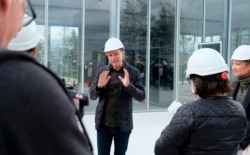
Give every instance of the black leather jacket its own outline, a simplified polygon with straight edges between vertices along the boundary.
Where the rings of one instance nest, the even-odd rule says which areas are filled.
[[[145,99],[145,90],[138,69],[130,65],[125,63],[124,67],[126,68],[129,74],[130,82],[130,86],[129,84],[128,88],[122,87],[122,89],[120,95],[120,100],[118,108],[118,125],[122,132],[123,131],[129,131],[133,129],[133,125],[132,112],[133,112],[132,99],[133,98],[139,101],[141,101]],[[89,91],[90,95],[90,99],[94,100],[98,98],[99,96],[99,102],[96,109],[95,120],[96,125],[96,129],[98,130],[101,124],[104,108],[106,102],[107,96],[107,84],[104,88],[100,89],[97,89],[97,85],[99,77],[99,75],[105,70],[109,70],[111,65],[107,65],[100,68],[97,75],[94,80]]]
[[[158,155],[236,155],[238,150],[238,145],[243,138],[246,132],[247,126],[246,115],[244,110],[240,103],[233,100],[229,97],[212,97],[205,99],[199,99],[193,102],[185,104],[179,108],[168,126],[162,131],[161,135],[156,142],[155,147],[155,154]]]

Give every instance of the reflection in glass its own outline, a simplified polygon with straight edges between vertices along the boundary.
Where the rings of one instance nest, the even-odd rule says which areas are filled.
[[[149,95],[150,101],[150,109],[159,109],[166,108],[170,105],[173,100],[173,80],[174,70],[173,66],[174,62],[174,41],[175,5],[173,1],[169,0],[163,1],[157,0],[152,1],[151,27],[151,35],[150,42],[151,40],[150,57],[151,55],[150,62],[150,97]]]
[[[60,2],[53,0],[49,0],[49,11],[50,15],[48,21],[49,26],[48,47],[48,67],[54,72],[61,78],[64,78],[67,84],[72,84],[74,81],[78,84],[80,80],[79,76],[81,72],[80,67],[81,69],[81,60],[79,55],[81,54],[79,41],[80,42],[81,18],[81,3],[79,0],[67,1]]]
[[[84,27],[85,31],[84,38],[84,67],[82,71],[84,72],[84,78],[83,76],[84,85],[84,89],[85,93],[87,93],[90,86],[93,78],[94,78],[99,67],[100,67],[109,63],[108,62],[106,56],[103,51],[104,45],[106,41],[110,36],[110,8],[110,2],[112,1],[106,0],[99,1],[87,0],[89,1],[85,1],[85,22]],[[86,113],[90,112],[93,113],[95,110],[98,100],[90,100],[90,104],[85,109]]]
[[[125,55],[126,62],[133,66],[137,67],[139,69],[143,83],[145,84],[146,66],[146,45],[147,23],[147,0],[127,0],[125,1],[121,1],[120,33],[120,38],[124,45],[126,54]],[[146,105],[139,102],[135,101],[133,105],[135,110],[145,110],[146,106]]]
[[[43,1],[33,0],[32,3],[32,5],[37,15],[35,21],[37,24],[37,31],[39,35],[40,39],[39,44],[38,42],[37,49],[36,58],[40,63],[45,65],[45,60],[44,62],[45,56],[45,39],[44,23],[45,19],[43,15],[44,15],[45,10],[45,2]],[[29,12],[28,14],[30,14]]]
[[[66,83],[72,83],[74,80],[77,81],[78,73],[78,68],[77,70],[78,65],[78,61],[79,41],[79,32],[78,28],[74,27],[56,26],[51,26],[50,29],[50,35],[51,33],[50,42],[49,65],[49,68],[53,71],[60,77],[65,79]]]
[[[130,64],[135,66],[140,70],[143,81],[146,87],[146,66],[149,65],[149,102],[148,100],[150,110],[166,108],[173,101],[173,74],[176,70],[173,68],[174,60],[174,38],[175,6],[176,0],[150,0],[151,4],[150,17],[151,26],[150,43],[150,58],[146,58],[146,48],[147,26],[148,0],[122,0],[118,11],[117,5],[118,1],[100,0],[95,1],[89,0],[85,1],[79,0],[65,1],[51,0],[47,1],[33,0],[32,3],[38,16],[35,20],[38,25],[38,30],[42,37],[41,41],[38,45],[38,52],[36,56],[39,61],[47,66],[60,76],[69,80],[68,83],[73,79],[77,79],[78,83],[83,80],[84,84],[83,91],[87,91],[93,77],[98,67],[108,63],[106,57],[102,52],[105,41],[111,36],[120,36],[126,47],[126,59]],[[182,103],[190,101],[194,99],[190,89],[190,85],[186,82],[185,73],[187,60],[200,43],[205,42],[222,42],[224,54],[228,51],[224,46],[228,46],[226,33],[228,24],[227,19],[229,17],[228,10],[227,0],[222,1],[214,0],[201,1],[197,0],[180,1],[180,33],[178,45],[180,58],[176,58],[179,62],[177,83],[179,87],[178,98]],[[248,13],[250,2],[249,0],[238,0],[236,1],[230,1],[232,6],[231,15],[231,25],[230,52],[229,57],[237,46],[250,43],[250,22]],[[145,110],[146,106],[135,101],[134,110]],[[96,103],[92,100],[91,103],[86,109],[87,112],[94,112]],[[117,30],[120,25],[120,35]],[[86,8],[82,8],[84,2]],[[148,65],[146,59],[150,60]],[[170,74],[165,71],[169,69]],[[205,19],[202,17],[205,12]],[[116,20],[120,18],[120,23]],[[231,74],[231,79],[235,78]],[[45,11],[47,7],[49,12]],[[48,12],[48,20],[46,15]],[[228,60],[229,65],[231,60]],[[120,15],[120,17],[115,16]],[[79,73],[84,72],[84,74]]]
[[[178,96],[179,94],[179,100],[181,103],[185,103],[194,100],[195,96],[192,94],[190,85],[189,84],[186,79],[185,74],[187,62],[188,59],[195,49],[197,49],[198,43],[202,42],[203,30],[203,1],[189,0],[185,0],[187,1],[181,1],[180,8],[181,11],[180,16],[180,40],[179,47],[180,51],[179,56],[180,54],[179,63],[180,61],[179,68],[179,80],[178,78],[179,84],[179,91]],[[189,9],[192,8],[194,9]]]
[[[236,1],[232,1],[232,7],[231,32],[231,39],[230,56],[231,56],[234,50],[239,46],[245,44],[250,45],[250,28],[249,11],[250,1],[248,0],[238,0]],[[236,77],[232,75],[231,76],[232,81],[236,80]]]
[[[181,1],[180,34],[181,41],[180,42],[180,69],[179,76],[180,74],[179,87],[179,99],[182,103],[191,101],[195,99],[194,95],[191,92],[190,86],[185,78],[186,63],[191,54],[197,49],[201,47],[208,47],[218,50],[221,54],[225,54],[227,52],[225,46],[227,42],[227,35],[226,31],[228,27],[227,22],[227,9],[225,6],[224,1],[219,1],[215,0],[205,1],[188,0],[184,1]],[[205,46],[198,46],[202,44]],[[196,9],[189,9],[194,8]]]
[[[37,52],[35,56],[38,61],[42,64],[44,63],[45,52],[44,41],[45,41],[44,38],[44,25],[37,25],[37,30],[39,34],[39,35],[41,38],[37,45]]]

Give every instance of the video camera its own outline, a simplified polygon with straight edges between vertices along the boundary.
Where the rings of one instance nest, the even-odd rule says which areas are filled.
[[[63,80],[62,78],[62,82],[63,82],[65,86],[68,91],[69,94],[77,108],[79,113],[81,117],[82,118],[84,114],[84,106],[88,106],[89,104],[89,99],[87,94],[79,93],[76,88],[77,87],[75,87],[71,85],[67,85],[64,78]]]

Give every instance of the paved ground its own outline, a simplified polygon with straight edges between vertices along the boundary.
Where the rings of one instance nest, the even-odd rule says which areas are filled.
[[[133,114],[134,120],[134,128],[131,134],[128,148],[127,153],[126,155],[154,155],[154,145],[156,140],[159,136],[164,127],[168,124],[172,116],[169,112],[165,111],[162,111],[158,112],[137,112]],[[94,155],[97,155],[96,135],[96,131],[94,127],[94,115],[92,115],[88,114],[84,116],[83,121],[86,127],[88,133],[90,137],[92,144],[94,148]],[[113,155],[113,148],[112,146],[112,151],[111,155]]]

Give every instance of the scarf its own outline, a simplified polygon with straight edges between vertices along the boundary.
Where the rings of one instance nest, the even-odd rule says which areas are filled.
[[[250,77],[246,77],[242,78],[240,76],[238,80],[240,83],[240,87],[236,97],[236,100],[242,103],[243,104],[245,97],[247,91],[250,84]]]

